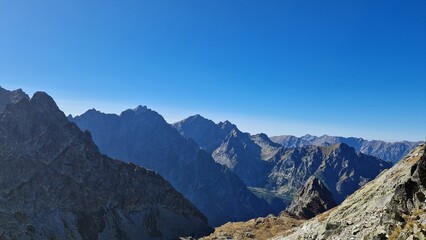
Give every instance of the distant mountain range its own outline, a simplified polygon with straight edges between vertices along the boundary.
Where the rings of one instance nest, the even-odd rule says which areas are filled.
[[[352,147],[357,151],[370,155],[378,157],[384,160],[389,161],[395,164],[398,161],[415,147],[422,142],[410,142],[406,141],[396,142],[388,142],[375,140],[371,141],[366,140],[361,138],[347,137],[340,137],[324,135],[319,137],[311,135],[306,135],[299,138],[294,136],[288,135],[283,135],[281,136],[277,136],[271,137],[271,140],[287,148],[302,147],[311,145],[320,146],[327,146],[338,143],[344,143]]]
[[[365,183],[375,178],[382,170],[391,167],[390,163],[375,157],[355,152],[354,148],[350,147],[344,143],[340,143],[324,147],[308,146],[293,148],[287,148],[272,141],[264,134],[251,135],[240,131],[235,125],[229,122],[221,122],[217,124],[196,114],[173,125],[181,134],[197,142],[202,148],[206,148],[217,162],[227,167],[242,179],[247,186],[257,195],[268,201],[277,213],[282,210],[289,204],[297,190],[303,187],[311,176],[316,176],[331,193],[335,202],[339,203]]]
[[[93,141],[89,132],[82,132],[75,124],[68,121],[64,114],[60,111],[51,97],[42,92],[37,92],[31,99],[20,90],[11,92],[0,88],[0,239],[174,239],[181,236],[202,236],[212,232],[204,215],[157,173],[135,165],[112,159],[100,153]]]
[[[90,110],[80,116],[68,118],[77,124],[81,129],[90,131],[101,152],[110,156],[128,161],[158,172],[208,217],[210,224],[217,226],[230,221],[240,221],[267,215],[272,211],[267,202],[253,194],[242,181],[227,168],[215,162],[209,153],[203,150],[192,140],[185,138],[166,122],[160,114],[145,107],[140,106],[135,109],[127,110],[118,115],[101,113],[95,110]]]

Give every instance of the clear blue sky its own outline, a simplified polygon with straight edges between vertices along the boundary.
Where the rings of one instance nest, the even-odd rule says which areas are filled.
[[[171,123],[192,114],[200,113],[216,121],[229,119],[250,133],[265,132],[270,135],[288,134],[301,135],[308,133],[364,137],[368,139],[401,140],[426,140],[426,1],[358,1],[252,1],[154,0],[150,1],[22,0],[0,1],[0,85],[10,89],[21,87],[28,92],[43,90],[51,94],[65,113],[79,114],[93,107],[105,112],[115,112],[141,104],[146,105],[161,113]]]

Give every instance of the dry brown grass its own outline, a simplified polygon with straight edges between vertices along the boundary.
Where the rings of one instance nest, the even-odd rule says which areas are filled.
[[[337,206],[321,214],[316,217],[318,220],[318,221],[322,222],[326,219],[327,219],[330,214],[335,210],[337,209]]]
[[[228,223],[217,228],[216,228],[214,233],[202,239],[207,240],[232,239],[244,240],[245,239],[259,239],[257,240],[268,239],[280,235],[287,235],[291,233],[291,229],[298,226],[303,223],[303,220],[293,218],[286,214],[281,214],[280,216],[276,217],[269,216],[265,218],[258,218],[250,220],[246,222],[242,222]]]
[[[397,240],[402,230],[403,229],[399,226],[396,226],[392,232],[389,237],[389,240]]]

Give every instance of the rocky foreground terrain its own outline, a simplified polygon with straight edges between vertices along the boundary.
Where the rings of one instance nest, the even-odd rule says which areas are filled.
[[[403,240],[426,239],[426,157],[425,153],[426,147],[425,142],[413,150],[393,167],[381,174],[374,180],[368,183],[349,197],[341,204],[337,207],[304,223],[299,227],[294,229],[291,235],[278,237],[274,239],[381,239],[398,239]]]
[[[112,159],[100,153],[88,132],[82,132],[75,124],[68,121],[64,114],[60,111],[51,97],[41,92],[36,92],[31,99],[21,91],[10,92],[0,88],[0,99],[4,108],[0,110],[0,239],[174,239],[181,236],[207,236],[212,230],[208,225],[206,217],[157,173],[135,165]]]
[[[269,216],[262,218],[258,218],[245,222],[234,222],[225,224],[215,229],[215,232],[208,236],[200,239],[205,240],[212,240],[233,239],[237,240],[252,239],[268,239],[278,235],[286,235],[290,233],[292,229],[298,226],[304,222],[303,220],[292,217],[287,214],[283,212],[278,216],[269,215]]]

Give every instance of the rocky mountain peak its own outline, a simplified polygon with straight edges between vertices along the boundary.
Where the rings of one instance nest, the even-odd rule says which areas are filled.
[[[336,206],[336,204],[333,198],[332,194],[329,190],[319,178],[315,176],[311,176],[307,181],[303,187],[297,191],[291,203],[287,209],[288,212],[298,217],[309,219]]]
[[[87,132],[82,132],[74,123],[68,122],[64,114],[59,110],[51,97],[42,92],[38,92],[29,100],[25,99],[14,103],[9,103],[5,111],[0,114],[0,203],[0,237],[7,239],[147,239],[157,238],[170,239],[182,236],[201,236],[210,232],[206,217],[159,175],[138,166],[111,159],[100,153]]]
[[[22,89],[19,89],[12,91],[7,90],[1,87],[0,88],[0,112],[4,111],[4,110],[8,104],[13,103],[15,103],[23,99],[29,100],[29,96],[22,91]]]
[[[195,115],[188,117],[187,120],[191,120],[202,121],[209,120],[205,118],[199,114],[195,114]]]
[[[52,97],[50,97],[47,93],[38,91],[39,92],[34,93],[33,97],[31,99],[32,104],[33,102],[33,106],[37,107],[39,111],[49,113],[56,112],[60,111],[58,107]]]
[[[137,107],[132,110],[136,113],[134,114],[141,114],[145,112],[151,110],[146,106],[138,105]]]
[[[91,132],[96,143],[101,151],[110,156],[140,165],[159,172],[164,177],[180,192],[197,206],[209,218],[209,222],[213,225],[218,225],[228,221],[243,220],[253,217],[265,215],[270,212],[267,203],[251,193],[240,179],[214,160],[204,149],[209,148],[209,145],[201,145],[202,149],[193,141],[189,138],[200,141],[204,139],[215,139],[217,135],[223,134],[216,124],[210,125],[199,124],[192,125],[191,117],[171,126],[156,112],[149,109],[138,114],[131,110],[124,111],[119,116],[114,114],[100,114],[95,118],[89,118],[84,115],[75,117],[73,121],[82,129],[87,129]],[[207,133],[202,133],[198,128],[206,128]],[[213,143],[218,146],[220,143]]]
[[[235,130],[239,131],[237,127],[237,126],[230,122],[231,121],[225,120],[227,121],[221,122],[217,125],[223,130],[229,132],[233,130]]]
[[[257,133],[259,134],[255,134],[254,136],[266,141],[271,141],[268,136],[264,133]]]
[[[332,154],[336,155],[341,154],[356,154],[356,152],[354,148],[347,145],[348,144],[342,143],[337,143],[335,144],[328,146],[330,147],[324,148],[327,150],[323,152],[325,152],[328,154]]]

